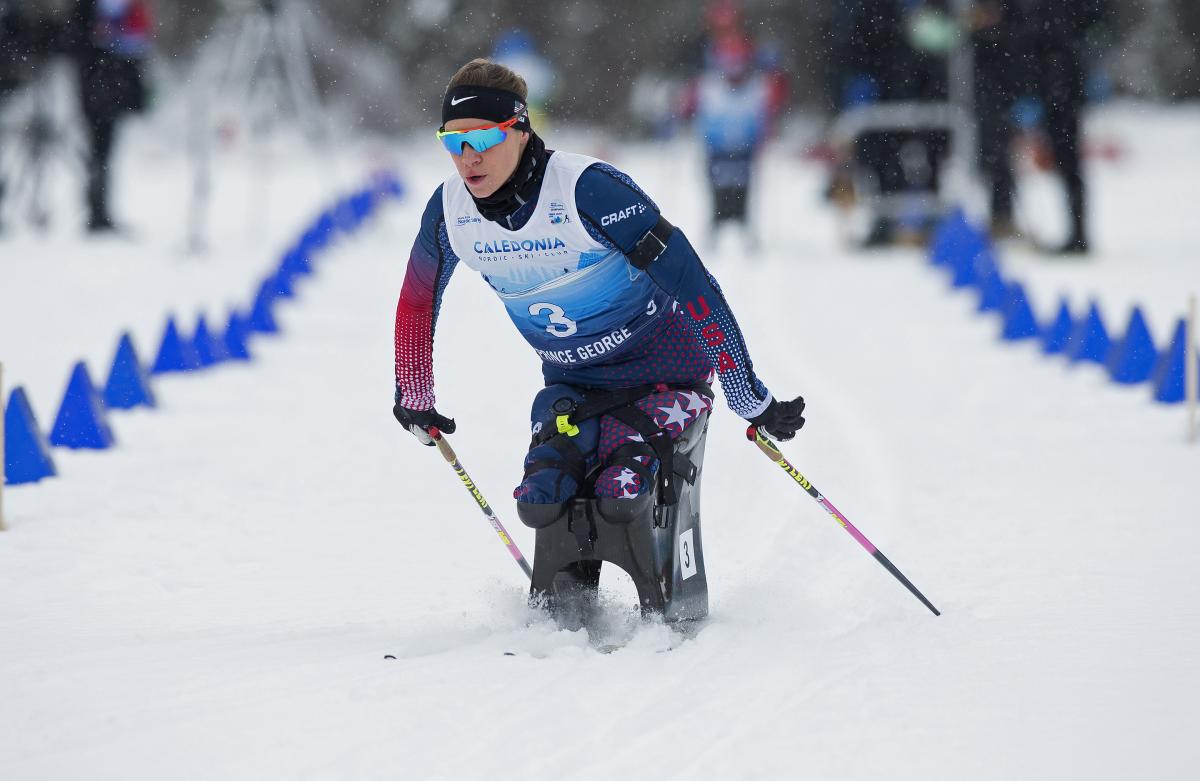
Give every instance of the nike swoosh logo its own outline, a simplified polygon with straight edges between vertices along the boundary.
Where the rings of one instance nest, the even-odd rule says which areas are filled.
[[[470,96],[457,99],[451,99],[450,103],[453,107],[461,103],[469,100],[474,99],[479,96]]]

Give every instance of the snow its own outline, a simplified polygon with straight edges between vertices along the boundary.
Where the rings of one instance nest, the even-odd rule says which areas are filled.
[[[945,614],[936,619],[741,435],[745,424],[723,409],[708,435],[703,515],[712,618],[699,637],[681,642],[662,626],[638,627],[625,611],[630,584],[612,578],[612,632],[631,641],[617,653],[599,654],[581,633],[557,632],[525,610],[523,577],[436,450],[421,448],[390,419],[392,318],[408,248],[428,192],[451,171],[422,136],[398,150],[412,196],[322,257],[316,277],[277,310],[284,335],[255,339],[253,364],[155,380],[161,409],[111,415],[119,447],[107,453],[55,451],[60,477],[4,493],[9,532],[0,535],[0,760],[5,778],[839,778],[1182,778],[1199,758],[1192,739],[1200,613],[1193,552],[1200,546],[1200,449],[1185,445],[1183,409],[1152,404],[1148,387],[1115,387],[1094,367],[1070,367],[1027,344],[1011,344],[914,251],[848,252],[818,196],[821,173],[784,147],[770,153],[756,206],[768,252],[742,259],[732,236],[706,256],[740,319],[762,378],[780,394],[804,393],[811,422],[784,452]],[[47,429],[74,358],[104,376],[121,327],[130,327],[146,360],[170,310],[188,316],[248,302],[253,287],[312,215],[362,176],[376,152],[344,151],[336,177],[297,156],[258,186],[273,199],[268,227],[246,239],[246,163],[228,158],[229,195],[217,200],[214,252],[200,259],[180,254],[182,166],[126,144],[121,165],[142,173],[121,197],[137,237],[90,245],[65,226],[45,241],[23,234],[0,239],[0,353],[9,383],[24,383]],[[1128,148],[1123,163],[1094,165],[1098,252],[1090,261],[1054,262],[1006,249],[1006,257],[1046,312],[1060,290],[1081,301],[1097,295],[1113,316],[1134,300],[1146,304],[1159,341],[1196,286],[1194,219],[1180,195],[1197,158],[1194,143],[1163,159],[1163,138],[1195,137],[1196,111],[1114,107],[1094,121]],[[461,268],[447,293],[437,340],[439,408],[459,421],[454,448],[528,557],[534,535],[518,523],[508,493],[519,478],[528,404],[539,385],[538,365],[482,281]],[[622,146],[582,137],[560,145],[607,157],[641,182],[674,221],[699,240],[705,220],[699,158],[692,146]]]

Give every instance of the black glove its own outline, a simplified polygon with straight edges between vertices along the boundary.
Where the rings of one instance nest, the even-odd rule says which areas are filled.
[[[806,404],[801,396],[789,401],[780,401],[774,398],[764,412],[754,418],[750,419],[750,423],[763,430],[771,436],[781,441],[790,441],[805,424],[803,413]]]
[[[428,432],[429,427],[435,427],[443,433],[454,433],[456,429],[455,421],[440,414],[435,409],[423,410],[414,410],[403,407],[400,401],[396,401],[393,409],[394,417],[406,428],[423,444],[429,446],[434,446],[435,442]]]

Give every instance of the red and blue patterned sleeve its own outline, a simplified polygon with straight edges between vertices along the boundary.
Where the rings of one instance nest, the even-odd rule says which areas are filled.
[[[674,229],[662,254],[646,269],[652,280],[684,308],[697,340],[718,375],[729,406],[739,416],[749,419],[761,414],[771,402],[772,395],[756,375],[741,330],[715,278],[710,274],[681,230]],[[659,221],[659,208],[626,174],[607,164],[594,164],[581,175],[576,187],[577,204],[585,226],[594,238],[629,255],[637,244]]]
[[[442,205],[442,190],[440,186],[430,200],[422,217],[420,230],[411,252],[396,312],[395,327],[395,366],[396,400],[408,409],[425,410],[433,408],[436,402],[432,359],[434,333],[443,293],[459,260],[449,245]]]

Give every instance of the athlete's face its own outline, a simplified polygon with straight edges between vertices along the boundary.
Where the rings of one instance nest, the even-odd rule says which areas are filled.
[[[449,154],[470,193],[478,198],[485,198],[496,192],[512,175],[528,142],[528,133],[511,128],[506,131],[505,141],[482,152],[475,151],[469,144],[462,145],[462,155]],[[495,125],[495,121],[473,118],[463,118],[449,121],[445,126],[445,130],[464,130]]]

